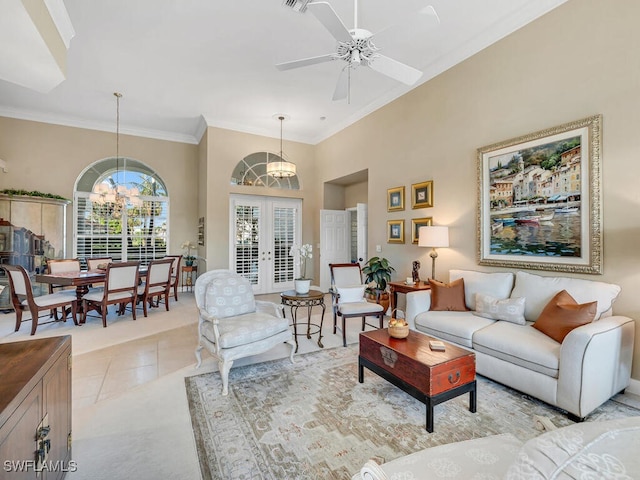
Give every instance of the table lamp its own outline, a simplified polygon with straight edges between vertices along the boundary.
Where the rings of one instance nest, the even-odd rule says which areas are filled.
[[[430,278],[435,279],[435,262],[438,254],[437,253],[436,248],[445,247],[449,247],[449,234],[447,226],[424,226],[419,228],[419,234],[418,245],[421,247],[428,247],[433,248],[429,255],[432,259],[432,273]]]

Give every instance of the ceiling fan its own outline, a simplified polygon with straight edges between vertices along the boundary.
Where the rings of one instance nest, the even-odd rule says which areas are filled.
[[[336,52],[277,64],[276,68],[283,71],[341,59],[347,64],[341,71],[333,96],[333,100],[340,100],[348,97],[350,89],[350,70],[363,65],[389,77],[411,86],[416,83],[422,75],[421,71],[393,59],[377,53],[379,49],[372,42],[373,33],[365,29],[358,28],[358,0],[354,0],[354,28],[349,31],[342,21],[329,3],[322,1],[306,3],[300,11],[309,10],[332,35],[337,41]],[[432,6],[427,6],[420,11],[421,14],[432,15],[439,24],[438,16]]]

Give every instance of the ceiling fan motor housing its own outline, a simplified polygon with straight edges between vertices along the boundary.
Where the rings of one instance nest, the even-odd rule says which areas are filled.
[[[348,31],[352,36],[352,42],[338,42],[337,51],[337,57],[345,61],[350,64],[354,64],[358,65],[364,61],[367,65],[375,56],[375,52],[379,50],[373,43],[371,40],[372,34],[370,31],[363,29],[355,29]]]

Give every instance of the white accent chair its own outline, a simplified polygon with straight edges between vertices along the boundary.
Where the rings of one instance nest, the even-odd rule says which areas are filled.
[[[347,318],[358,317],[362,317],[362,331],[365,331],[365,324],[377,328],[383,328],[384,308],[377,303],[367,302],[364,296],[366,285],[363,284],[361,266],[357,263],[342,263],[340,264],[329,264],[331,275],[331,286],[330,291],[333,298],[333,333],[336,334],[338,316],[342,317],[342,324],[343,346],[347,347],[345,321]],[[378,317],[379,321],[379,327],[366,323],[366,316]]]
[[[50,294],[39,296],[34,296],[30,279],[26,271],[22,266],[14,265],[4,265],[2,266],[9,275],[10,293],[16,316],[16,322],[15,331],[19,330],[22,320],[22,311],[30,310],[32,324],[31,335],[35,334],[38,324],[39,316],[39,312],[46,310],[49,311],[61,307],[62,311],[66,312],[65,307],[70,306],[74,322],[77,326],[77,299],[75,290],[65,290]],[[63,313],[63,320],[66,321],[66,314]]]
[[[197,360],[197,369],[202,364],[201,351],[205,347],[218,362],[223,385],[222,394],[228,395],[228,380],[229,372],[235,360],[262,353],[282,343],[286,343],[291,347],[290,358],[292,362],[296,346],[288,320],[283,316],[282,307],[272,302],[255,300],[251,284],[247,279],[229,270],[211,270],[198,277],[195,284],[195,293],[196,303],[199,310],[198,343],[195,353]]]
[[[104,289],[97,289],[88,293],[83,296],[83,319],[82,323],[85,323],[88,310],[91,307],[101,312],[103,327],[107,327],[106,317],[108,304],[119,304],[119,312],[123,311],[127,304],[131,302],[133,320],[136,320],[136,312],[135,308],[137,296],[139,262],[134,261],[132,262],[123,262],[109,263],[106,270],[105,283]]]

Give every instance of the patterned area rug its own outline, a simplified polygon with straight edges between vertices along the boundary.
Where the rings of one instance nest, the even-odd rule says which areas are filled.
[[[295,365],[284,359],[231,369],[228,397],[221,396],[221,380],[218,372],[185,378],[191,415],[203,479],[229,480],[234,479],[350,479],[369,458],[387,461],[427,447],[500,433],[511,433],[523,442],[540,434],[533,416],[545,417],[558,427],[573,423],[562,412],[532,398],[478,376],[478,413],[468,412],[468,393],[435,407],[435,432],[430,434],[425,431],[425,406],[413,398],[366,369],[363,385],[357,382],[357,344],[346,348],[336,348],[297,356]],[[640,415],[640,411],[612,400],[590,414],[587,421],[594,421]]]

